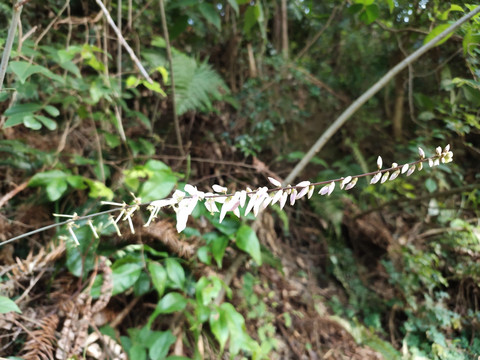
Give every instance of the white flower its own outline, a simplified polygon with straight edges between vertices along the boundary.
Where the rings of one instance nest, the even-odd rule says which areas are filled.
[[[286,203],[288,196],[288,192],[284,191],[280,199],[280,204],[279,202],[280,209],[283,209]]]
[[[441,155],[442,151],[442,149],[439,145],[436,149],[436,153],[437,155]]]
[[[243,189],[240,193],[240,198],[239,196],[240,203],[240,207],[242,207],[243,208],[246,202],[246,200],[247,192],[244,190]]]
[[[290,196],[290,205],[293,206],[295,202],[297,194],[297,190],[296,189],[292,189]]]
[[[447,144],[444,149],[443,152],[443,153],[447,153],[450,152],[450,144]]]
[[[236,192],[233,197],[228,197],[224,203],[220,214],[220,220],[219,218],[220,223],[222,222],[228,211],[233,211],[236,215],[238,212],[238,216],[239,218],[239,214],[238,210],[236,213],[234,212],[239,209],[238,208],[240,204],[240,192]]]
[[[328,192],[327,194],[328,196],[331,195],[331,194],[334,190],[335,186],[335,182],[332,181],[329,185],[328,188]]]
[[[197,204],[198,200],[198,196],[192,196],[194,197],[181,200],[177,207],[173,209],[175,209],[177,216],[177,221],[176,228],[179,233],[183,231],[186,227],[189,215],[192,213]]]
[[[212,187],[213,190],[218,193],[222,193],[224,194],[229,190],[225,187],[223,187],[219,185],[215,184]]]
[[[410,166],[410,167],[406,175],[406,176],[410,176],[415,170],[416,166],[415,168],[415,165],[414,165]]]
[[[409,165],[410,164],[407,164],[403,165],[403,166],[401,170],[402,175],[403,174],[408,171]]]
[[[381,156],[378,156],[377,161],[377,166],[379,170],[381,169],[383,164],[383,160],[382,160]]]
[[[389,179],[391,181],[396,179],[400,173],[400,170],[395,170],[397,171],[393,172]]]
[[[329,185],[326,185],[322,187],[319,192],[320,195],[325,195],[327,194],[329,189]]]
[[[432,159],[430,157],[428,160],[429,167],[433,167],[434,165],[434,163]]]
[[[417,162],[417,167],[418,171],[421,171],[423,168],[423,162],[419,162],[418,164]]]
[[[279,191],[276,191],[274,196],[273,197],[272,201],[272,205],[279,201],[281,198],[283,194],[283,191],[281,190],[277,190]]]
[[[380,179],[382,175],[382,173],[381,172],[377,172],[379,173],[375,174],[373,178],[371,179],[370,184],[376,184]]]
[[[307,196],[308,199],[310,199],[314,192],[315,188],[312,184],[311,186],[310,184]]]
[[[281,187],[281,182],[271,177],[268,177],[268,179],[270,182],[271,183],[275,186],[277,187]]]
[[[296,196],[296,200],[300,199],[301,198],[307,194],[310,190],[309,188],[310,182],[308,181],[302,181],[302,182],[296,185],[296,187],[300,187],[301,189]]]
[[[353,188],[356,184],[358,180],[358,178],[356,177],[354,178],[346,185],[345,190],[349,190]]]
[[[389,176],[389,172],[387,172],[389,171],[385,172],[382,176],[380,181],[382,184],[386,182],[388,180]]]
[[[424,159],[425,157],[425,153],[422,148],[418,147],[418,151],[421,159]]]
[[[189,195],[193,196],[197,196],[201,199],[203,200],[205,196],[205,193],[200,191],[198,191],[197,187],[193,186],[189,184],[186,184],[184,188],[184,189]]]
[[[348,176],[342,180],[340,185],[340,189],[343,189],[345,185],[347,185],[352,179],[352,177],[350,176]]]
[[[219,211],[216,205],[215,201],[216,199],[210,196],[214,196],[214,194],[212,193],[206,193],[205,196],[206,198],[204,202],[204,205],[208,211],[212,214]]]

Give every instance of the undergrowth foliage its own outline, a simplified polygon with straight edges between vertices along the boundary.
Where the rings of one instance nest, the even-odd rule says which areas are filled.
[[[114,227],[118,235],[121,236],[121,231],[118,224],[121,220],[128,223],[131,233],[135,234],[132,216],[141,206],[146,205],[151,214],[144,226],[149,226],[158,215],[162,208],[172,207],[176,214],[176,228],[179,233],[186,228],[188,219],[198,204],[202,202],[207,210],[212,214],[219,212],[219,223],[223,221],[228,212],[238,217],[242,216],[239,209],[244,208],[243,216],[247,216],[251,211],[255,216],[270,205],[278,203],[282,210],[287,202],[293,206],[295,202],[305,196],[309,199],[313,195],[316,186],[323,185],[317,193],[322,196],[330,196],[338,183],[341,190],[350,190],[356,185],[359,178],[373,176],[369,184],[383,183],[394,180],[401,174],[408,176],[423,169],[423,163],[427,162],[430,167],[452,162],[453,154],[448,143],[443,149],[439,146],[435,149],[435,154],[427,158],[423,149],[418,147],[419,160],[401,165],[395,162],[388,168],[383,169],[383,159],[379,155],[377,159],[377,171],[356,175],[350,175],[336,179],[319,182],[302,181],[294,186],[288,185],[283,187],[279,180],[269,177],[269,181],[276,188],[270,189],[265,186],[254,190],[250,188],[233,193],[229,193],[227,188],[216,184],[212,186],[213,192],[201,192],[194,186],[186,184],[183,191],[177,189],[170,198],[155,200],[143,205],[141,199],[132,194],[134,199],[132,204],[102,201],[102,204],[117,206],[108,212],[120,211],[116,217],[110,216],[110,225]],[[87,223],[96,239],[98,236],[97,231],[90,218],[106,213],[102,212],[81,217],[76,214],[54,214],[54,216],[68,218],[66,226],[75,244],[80,245],[74,230],[78,226],[75,222],[87,219]],[[10,239],[5,242],[10,242],[15,239]],[[36,231],[43,231],[44,227]]]

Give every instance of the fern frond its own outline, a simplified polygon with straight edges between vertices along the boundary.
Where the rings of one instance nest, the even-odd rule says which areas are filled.
[[[178,116],[192,110],[210,110],[212,107],[212,101],[221,98],[221,90],[228,94],[228,88],[223,80],[217,72],[206,62],[199,63],[194,59],[182,54],[175,54],[173,60],[173,65],[175,81],[175,98]]]

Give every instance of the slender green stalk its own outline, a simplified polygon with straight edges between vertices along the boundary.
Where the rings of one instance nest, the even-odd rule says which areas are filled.
[[[16,6],[23,2],[19,0],[15,6],[14,5],[13,12],[12,21],[9,28],[6,42],[0,65],[0,91],[2,90],[3,86],[4,79],[8,64],[15,35],[17,27],[19,22],[20,16],[23,6]]]

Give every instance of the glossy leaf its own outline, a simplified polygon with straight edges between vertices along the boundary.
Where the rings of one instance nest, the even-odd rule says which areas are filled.
[[[142,270],[142,263],[126,263],[114,268],[112,272],[113,287],[112,296],[123,292],[133,286],[138,279]]]
[[[183,268],[179,263],[178,261],[172,258],[167,258],[165,261],[166,270],[168,278],[171,282],[171,287],[174,288],[178,289],[182,289],[184,288],[185,278],[185,273]]]
[[[156,339],[152,346],[149,349],[149,355],[152,360],[164,360],[167,355],[172,344],[176,342],[176,338],[171,331],[165,331],[163,332],[156,332]]]
[[[154,286],[157,291],[159,297],[163,296],[165,290],[167,279],[167,273],[165,269],[162,265],[157,262],[150,262],[148,265],[148,269]]]
[[[255,261],[258,265],[262,264],[260,245],[258,238],[256,234],[252,228],[246,225],[242,225],[239,229],[236,236],[236,244],[238,248],[248,253]]]
[[[434,38],[445,30],[450,27],[450,24],[441,24],[432,29],[428,35],[425,38],[423,43],[425,44],[429,42]],[[435,46],[438,46],[442,44],[450,38],[453,34],[453,32],[452,32],[444,38],[436,43]]]
[[[187,300],[179,293],[173,292],[165,295],[159,302],[155,310],[155,314],[169,314],[178,311],[183,310],[187,304]]]

